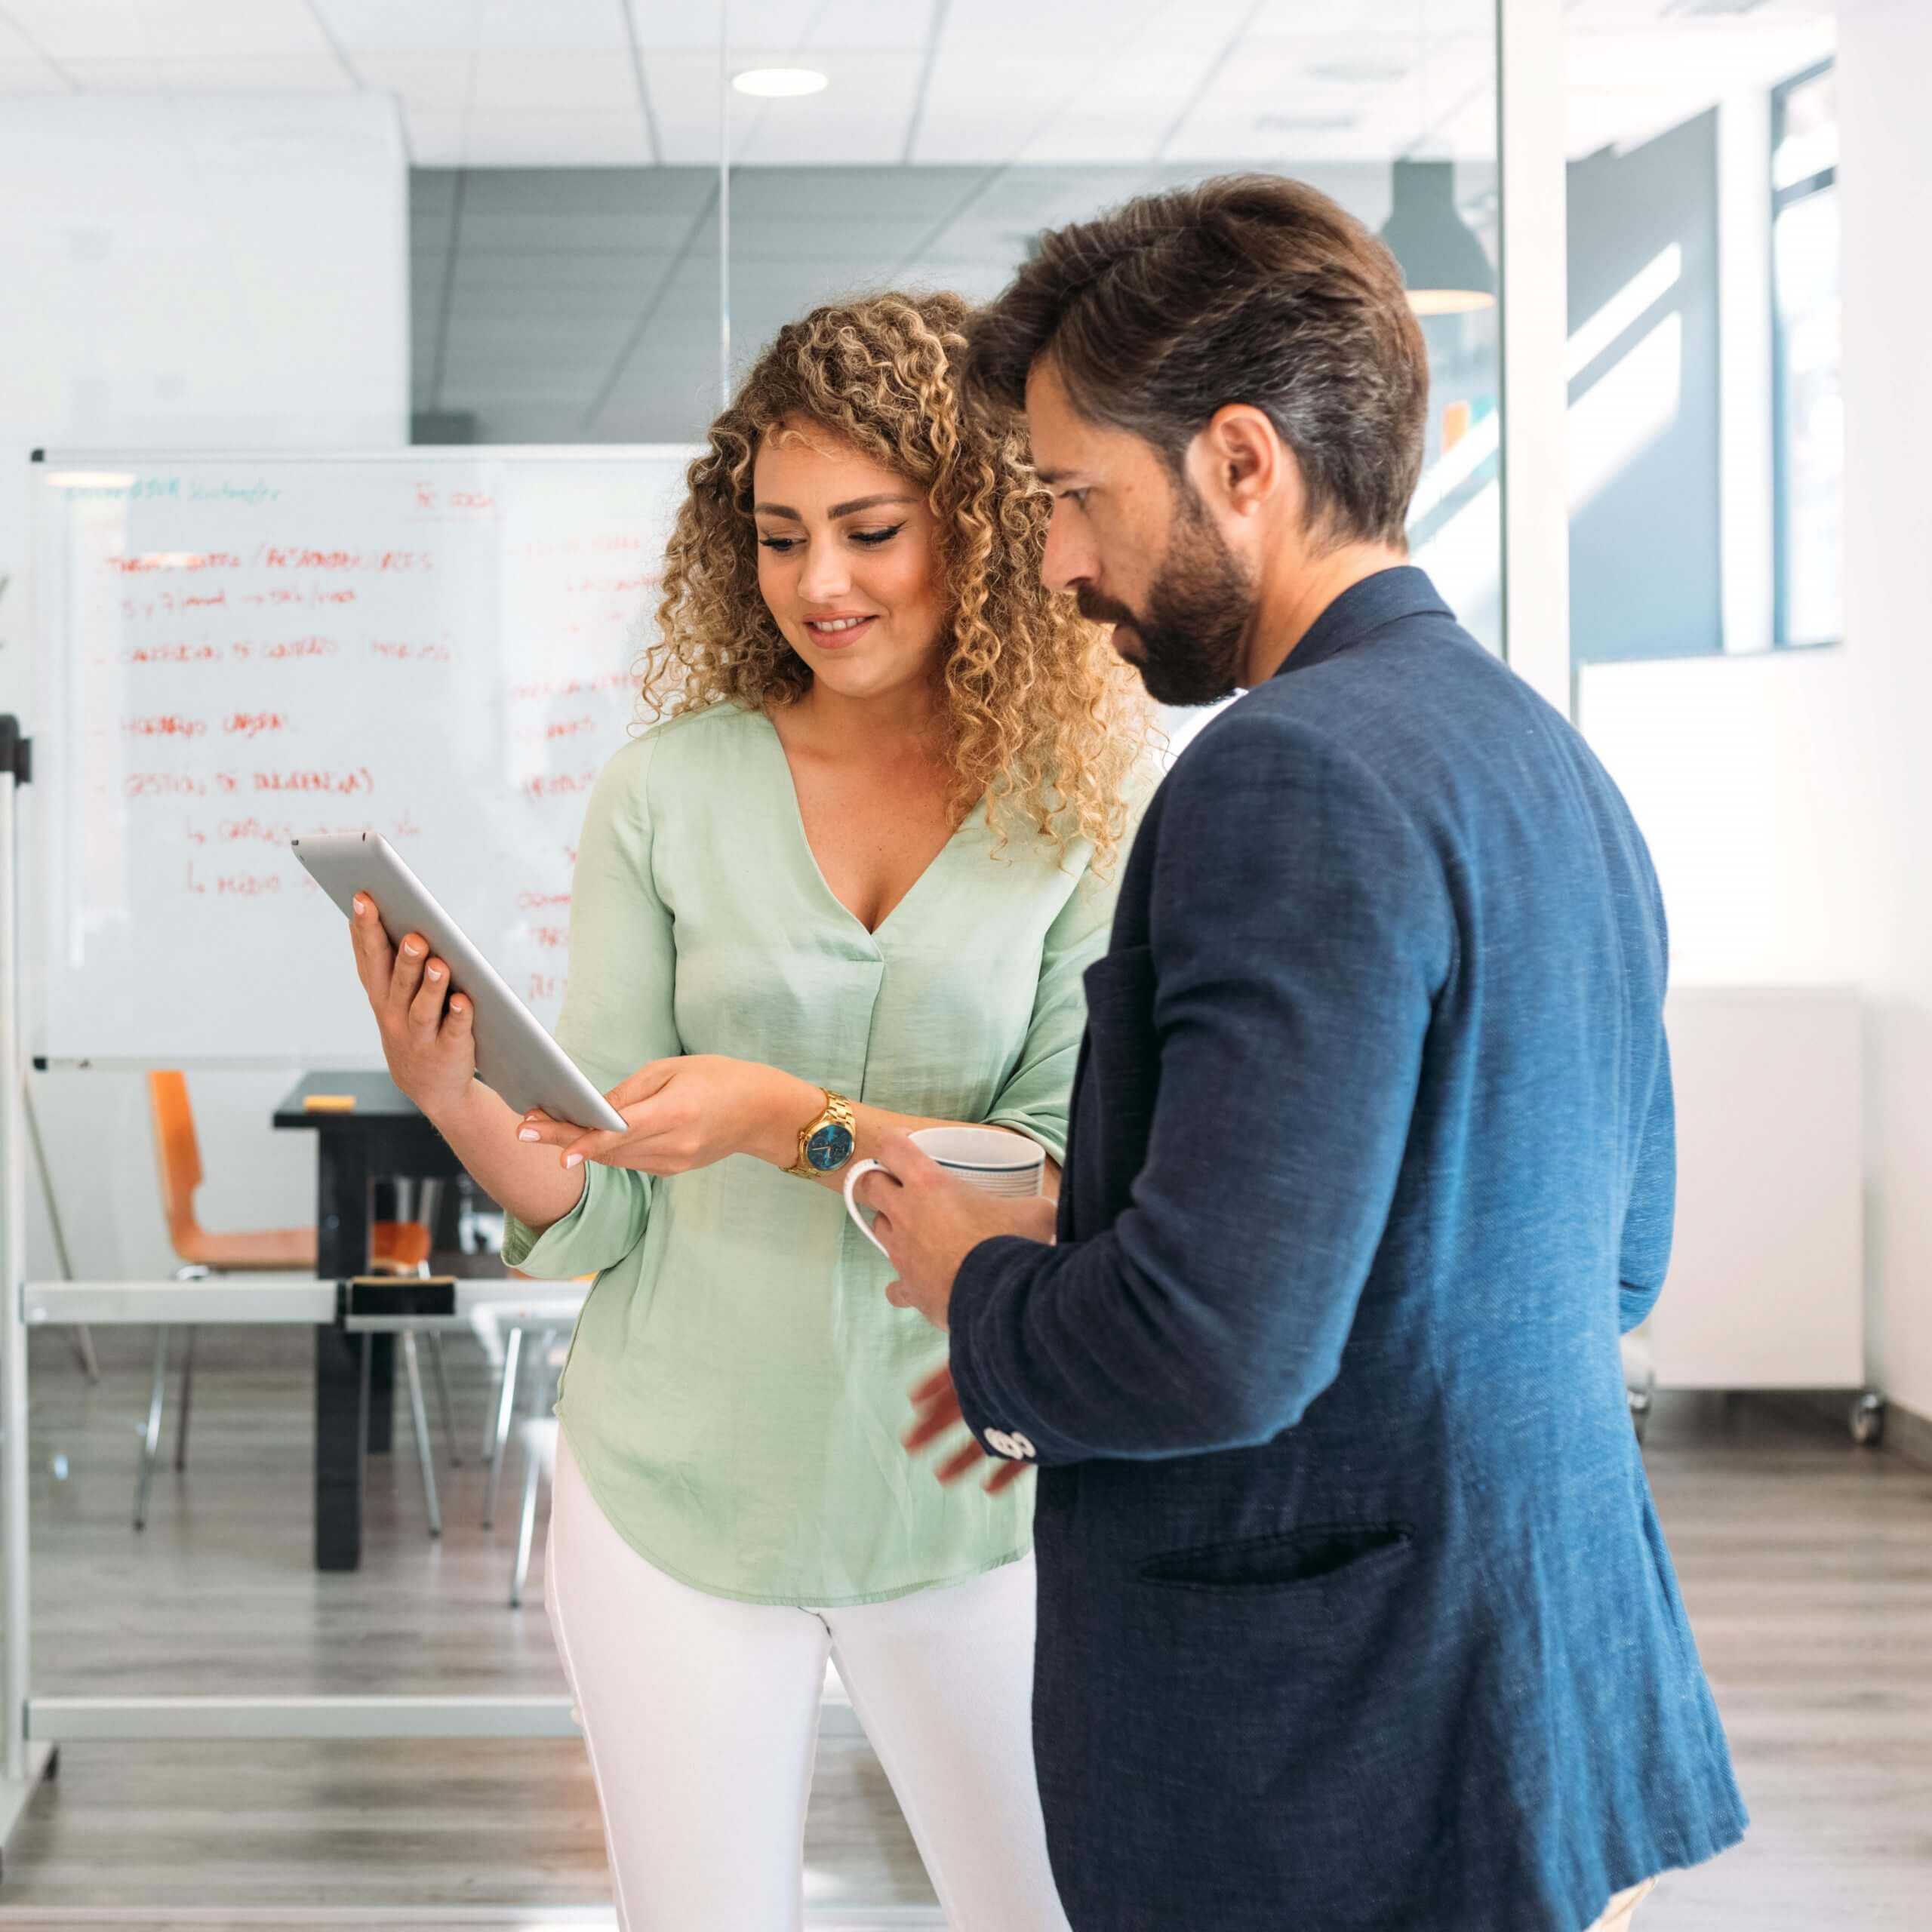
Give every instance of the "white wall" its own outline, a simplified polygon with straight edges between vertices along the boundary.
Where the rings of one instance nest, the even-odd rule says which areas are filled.
[[[10,298],[0,306],[0,706],[33,721],[32,680],[22,586],[28,454],[34,448],[395,447],[408,439],[408,161],[392,101],[377,97],[221,96],[160,97],[115,95],[9,100],[0,124],[0,259],[7,263]],[[172,1265],[158,1208],[143,1081],[125,1071],[51,1072],[33,1083],[74,1263],[82,1275],[162,1272]],[[272,1135],[266,1118],[291,1069],[193,1078],[209,1180],[202,1206],[210,1226],[268,1226],[313,1220],[312,1151],[304,1137]],[[29,1268],[35,1277],[55,1272],[37,1198],[30,1227]]]
[[[1681,984],[1855,984],[1866,1003],[1868,1354],[1872,1376],[1892,1397],[1922,1416],[1932,1415],[1932,495],[1925,479],[1932,439],[1932,363],[1924,351],[1924,317],[1932,312],[1932,256],[1918,245],[1932,169],[1932,131],[1920,96],[1932,62],[1932,11],[1919,0],[1841,0],[1838,27],[1846,429],[1845,644],[1838,649],[1737,658],[1596,666],[1580,682],[1580,721],[1628,795],[1653,847],[1672,920],[1675,975]]]
[[[1872,936],[1866,985],[1874,1014],[1871,1080],[1877,1164],[1872,1236],[1884,1303],[1884,1370],[1890,1392],[1922,1416],[1932,1414],[1932,497],[1925,480],[1932,440],[1932,365],[1925,352],[1925,317],[1932,312],[1932,259],[1923,246],[1932,146],[1923,92],[1932,64],[1932,11],[1921,0],[1841,0],[1838,82],[1844,228],[1844,389],[1846,417],[1845,624],[1854,681],[1854,724],[1872,781],[1864,871],[1872,885]]]
[[[1737,657],[1715,656],[1585,666],[1579,678],[1579,724],[1624,792],[1652,849],[1669,916],[1673,985],[1687,986],[1843,985],[1860,982],[1869,955],[1875,884],[1865,825],[1868,776],[1856,717],[1854,650],[1833,648]]]

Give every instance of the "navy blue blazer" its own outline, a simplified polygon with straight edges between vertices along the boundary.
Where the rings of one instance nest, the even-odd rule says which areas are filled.
[[[1088,971],[1089,1027],[1077,1076],[1057,1247],[1001,1238],[968,1257],[951,1302],[951,1367],[968,1423],[994,1454],[1037,1457],[1039,1623],[1034,1715],[1038,1774],[1056,1878],[1078,1932],[1568,1932],[1598,1918],[1614,1892],[1734,1843],[1746,1821],[1628,1420],[1618,1344],[1660,1291],[1673,1220],[1674,1125],[1661,1009],[1666,968],[1663,912],[1647,851],[1617,790],[1571,725],[1460,629],[1421,571],[1403,567],[1361,582],[1327,608],[1275,676],[1208,724],[1159,788],[1124,869],[1110,952]]]

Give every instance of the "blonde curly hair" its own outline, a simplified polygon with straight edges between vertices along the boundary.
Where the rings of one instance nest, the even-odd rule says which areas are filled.
[[[783,328],[709,431],[709,447],[688,469],[688,492],[666,552],[656,636],[641,660],[641,702],[648,716],[672,715],[725,702],[770,712],[798,700],[814,675],[781,634],[759,592],[752,472],[760,442],[783,425],[823,427],[922,488],[936,520],[950,625],[939,669],[949,803],[957,823],[985,796],[998,849],[1020,829],[1054,842],[1063,863],[1076,839],[1090,841],[1098,869],[1111,866],[1126,826],[1129,779],[1152,734],[1152,713],[1135,677],[1068,595],[1048,591],[1039,574],[1052,498],[1032,469],[1023,425],[968,405],[961,385],[970,306],[958,295],[885,293],[821,307]]]

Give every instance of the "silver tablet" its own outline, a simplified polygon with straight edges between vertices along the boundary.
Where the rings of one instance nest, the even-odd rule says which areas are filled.
[[[472,1001],[478,1076],[518,1112],[539,1106],[555,1118],[583,1128],[623,1131],[628,1126],[379,833],[314,835],[290,841],[298,860],[346,915],[352,916],[354,896],[360,891],[372,900],[392,946],[411,931],[420,933],[451,969],[451,990],[464,992]]]

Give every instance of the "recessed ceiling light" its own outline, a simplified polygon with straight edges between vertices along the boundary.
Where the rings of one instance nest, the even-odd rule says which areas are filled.
[[[826,88],[828,77],[820,71],[801,68],[773,68],[742,71],[734,76],[732,85],[737,91],[752,97],[763,98],[791,98],[814,94]]]

